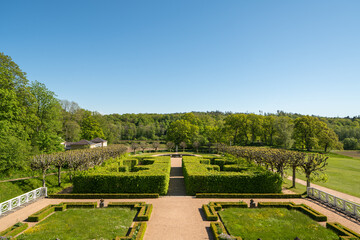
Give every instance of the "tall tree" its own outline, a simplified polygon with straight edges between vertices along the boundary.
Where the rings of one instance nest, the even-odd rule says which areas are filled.
[[[275,141],[276,145],[286,149],[290,149],[292,146],[294,141],[292,138],[294,129],[294,125],[292,119],[286,116],[280,116],[275,119],[274,126],[276,134],[275,137]]]
[[[86,111],[83,119],[81,123],[81,138],[84,139],[90,140],[96,138],[96,137],[105,138],[104,135],[103,131],[98,121],[96,121],[89,111]]]
[[[24,168],[26,159],[28,156],[30,148],[30,133],[31,135],[37,118],[34,113],[35,111],[33,104],[34,98],[30,91],[26,75],[14,61],[8,56],[0,52],[0,137],[0,169],[3,173],[8,174],[17,169]]]
[[[63,141],[61,137],[62,133],[61,105],[60,105],[59,101],[55,98],[55,94],[51,91],[47,89],[45,85],[36,81],[31,83],[30,90],[35,98],[34,104],[36,111],[35,113],[38,119],[32,139],[32,145],[38,149],[41,152],[49,153],[59,151],[64,148],[59,144]]]
[[[322,125],[320,120],[318,118],[310,116],[304,116],[299,118],[295,119],[294,124],[294,138],[298,147],[303,148],[304,148],[308,151],[309,151],[314,148],[317,144],[318,140],[317,136],[322,130],[323,125]]]
[[[187,120],[185,120],[181,119],[176,121],[171,124],[170,125],[167,132],[167,138],[168,140],[173,142],[177,145],[183,142],[188,143],[186,144],[191,144],[191,143],[198,133],[198,128],[196,125],[192,124]]]

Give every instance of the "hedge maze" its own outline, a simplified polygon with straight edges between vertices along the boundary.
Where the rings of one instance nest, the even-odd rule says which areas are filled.
[[[143,239],[147,225],[146,223],[150,218],[152,212],[153,206],[152,204],[147,204],[144,202],[110,202],[106,208],[128,208],[138,210],[134,220],[133,225],[126,236],[114,236],[115,239],[120,240],[139,240]],[[98,206],[96,202],[65,202],[58,204],[54,205],[50,205],[33,214],[28,217],[27,222],[38,222],[42,220],[51,214],[55,212],[65,211],[71,208],[81,208],[94,209]],[[18,223],[13,226],[0,233],[0,236],[11,238],[22,232],[28,228],[28,224]],[[31,229],[29,233],[26,234],[31,234]],[[19,237],[22,238],[22,236]],[[76,238],[76,236],[73,237]]]
[[[244,160],[240,159],[214,158],[188,157],[183,157],[183,172],[185,180],[186,190],[188,195],[194,195],[198,193],[281,193],[282,180],[279,174],[271,172],[260,166],[248,163]]]
[[[106,162],[101,165],[87,171],[80,172],[79,174],[74,177],[73,185],[74,185],[73,193],[156,193],[162,195],[166,195],[168,190],[171,166],[170,157],[163,156],[161,157],[142,157],[122,159],[114,159]]]
[[[209,202],[209,204],[204,204],[202,208],[208,221],[215,221],[210,223],[211,229],[216,240],[226,239],[239,240],[244,239],[239,236],[234,236],[230,235],[228,228],[230,227],[224,224],[224,221],[220,215],[219,212],[227,208],[248,208],[247,204],[241,201],[239,202]],[[291,202],[259,202],[257,209],[270,208],[281,208],[290,210],[294,210],[302,213],[308,216],[314,220],[320,222],[327,221],[327,217],[318,212],[304,204],[295,204]],[[355,240],[360,238],[360,235],[353,231],[345,227],[338,223],[331,223],[327,222],[325,227],[331,230],[338,235],[338,239],[347,240]],[[238,225],[240,223],[233,223]],[[289,231],[285,229],[284,231]]]

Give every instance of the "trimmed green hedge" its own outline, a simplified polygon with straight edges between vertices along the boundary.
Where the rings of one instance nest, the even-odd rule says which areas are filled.
[[[35,213],[29,216],[27,220],[29,222],[37,222],[43,219],[55,211],[55,206],[53,205],[49,205],[47,206]]]
[[[10,239],[14,237],[28,228],[28,223],[23,223],[19,222],[1,232],[0,233],[0,237],[3,237],[10,238]]]
[[[127,236],[123,237],[116,236],[115,240],[142,240],[144,236],[147,226],[146,222],[137,222],[139,223],[135,223],[130,232]]]
[[[145,206],[145,202],[109,202],[107,206],[108,207],[122,207],[137,208],[141,208],[144,204]]]
[[[63,203],[66,207],[66,209],[73,208],[96,208],[97,206],[97,202],[65,202]]]
[[[188,195],[194,195],[197,193],[281,193],[282,180],[279,174],[271,172],[259,166],[246,166],[247,168],[241,172],[226,172],[213,171],[214,166],[219,166],[221,170],[225,165],[235,164],[235,160],[217,159],[213,159],[210,161],[221,165],[212,165],[200,163],[204,159],[197,157],[183,157],[183,171],[185,180],[186,190]]]
[[[213,222],[211,223],[210,224],[211,230],[212,230],[215,240],[222,240],[226,239],[235,240],[242,240],[242,238],[240,237],[236,237],[230,236],[227,232],[227,231],[224,226],[221,222]]]
[[[217,221],[218,219],[217,211],[215,210],[214,206],[204,204],[203,203],[202,208],[205,214],[207,220],[210,221]]]
[[[148,221],[150,217],[152,212],[153,206],[152,204],[145,204],[145,202],[110,202],[108,205],[108,207],[123,207],[136,208],[138,209],[138,213],[136,218],[138,222],[139,221]]]
[[[144,205],[143,205],[139,211],[137,217],[135,218],[139,221],[148,221],[151,215],[153,209],[153,205],[151,204],[146,204]]]
[[[341,240],[355,240],[360,239],[360,234],[357,233],[345,227],[339,223],[335,222],[327,222],[326,225],[326,227],[332,230],[337,234],[339,235]]]
[[[27,221],[32,222],[36,222],[40,221],[52,213],[56,211],[62,211],[69,208],[95,208],[97,207],[97,203],[95,202],[62,202],[62,203],[55,205],[49,205],[36,212],[28,217]]]
[[[245,202],[239,201],[241,202],[211,202],[208,204],[207,205],[205,204],[202,205],[202,209],[203,209],[207,220],[210,221],[216,221],[218,220],[218,216],[217,211],[219,211],[223,208],[235,207],[242,208],[247,208],[248,206]]]
[[[116,159],[112,162],[105,163],[103,166],[81,172],[73,178],[74,185],[73,192],[76,193],[157,193],[161,195],[166,195],[168,190],[171,166],[170,157],[158,157],[156,158],[122,159]],[[120,172],[119,169],[123,170],[122,166],[126,166],[131,170],[124,172]]]
[[[297,198],[301,198],[301,194],[284,194],[280,193],[276,194],[268,193],[259,194],[251,193],[248,194],[244,193],[197,193],[196,196],[196,198],[271,198],[282,199]]]
[[[281,208],[294,209],[303,213],[307,215],[316,221],[320,222],[327,221],[327,217],[324,215],[315,210],[304,204],[301,204],[297,205],[292,202],[259,202],[258,205],[259,208],[268,208],[266,207]]]
[[[117,193],[112,194],[98,193],[100,194],[94,193],[89,193],[87,194],[57,194],[49,195],[49,198],[66,199],[116,199],[132,199],[153,198],[159,198],[159,194],[157,193],[149,193],[145,194],[141,193],[137,193],[129,194],[125,193],[115,194]]]

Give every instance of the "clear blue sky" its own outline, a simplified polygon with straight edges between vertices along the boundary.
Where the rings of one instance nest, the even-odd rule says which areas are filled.
[[[230,1],[194,0],[155,0],[73,1],[1,0],[0,5],[0,51],[10,56],[28,75],[29,80],[42,82],[60,98],[77,102],[81,107],[104,114],[115,113],[165,113],[199,111],[266,112],[284,111],[325,116],[351,116],[360,115],[360,1],[340,0],[336,1],[330,0],[275,1],[267,0]]]

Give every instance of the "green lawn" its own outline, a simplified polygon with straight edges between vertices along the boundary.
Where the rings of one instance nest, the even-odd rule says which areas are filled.
[[[333,154],[329,154],[328,164],[326,168],[326,172],[325,172],[328,176],[328,181],[324,183],[325,182],[313,182],[316,184],[332,189],[355,196],[360,197],[360,159],[356,158],[349,157],[331,153]],[[306,181],[304,174],[297,173],[296,177]],[[288,174],[291,174],[289,170]]]
[[[42,178],[35,178],[33,179],[21,180],[13,182],[0,182],[0,203],[2,202],[18,196],[42,186]],[[50,175],[46,177],[46,185],[48,188],[48,194],[56,193],[67,187],[72,185],[67,174],[62,174],[62,187],[58,187],[57,175]]]
[[[295,188],[292,188],[292,180],[289,180],[285,178],[284,180],[283,178],[283,187],[298,194],[302,194],[306,193],[306,186],[304,185],[302,185],[298,183],[295,184]]]
[[[63,212],[57,212],[33,227],[27,230],[16,239],[21,240],[53,240],[58,238],[62,240],[101,239],[103,240],[108,239],[113,239],[117,236],[125,236],[132,223],[137,211],[129,208],[107,208],[85,209],[76,208],[72,209],[69,209]]]
[[[227,208],[223,211],[220,211],[219,213],[224,224],[231,235],[239,237],[249,240],[257,240],[258,238],[266,240],[287,240],[294,239],[297,237],[301,239],[312,240],[336,240],[340,238],[332,231],[327,229],[307,216],[295,210],[289,210],[282,208],[269,208],[255,209],[233,208]]]

